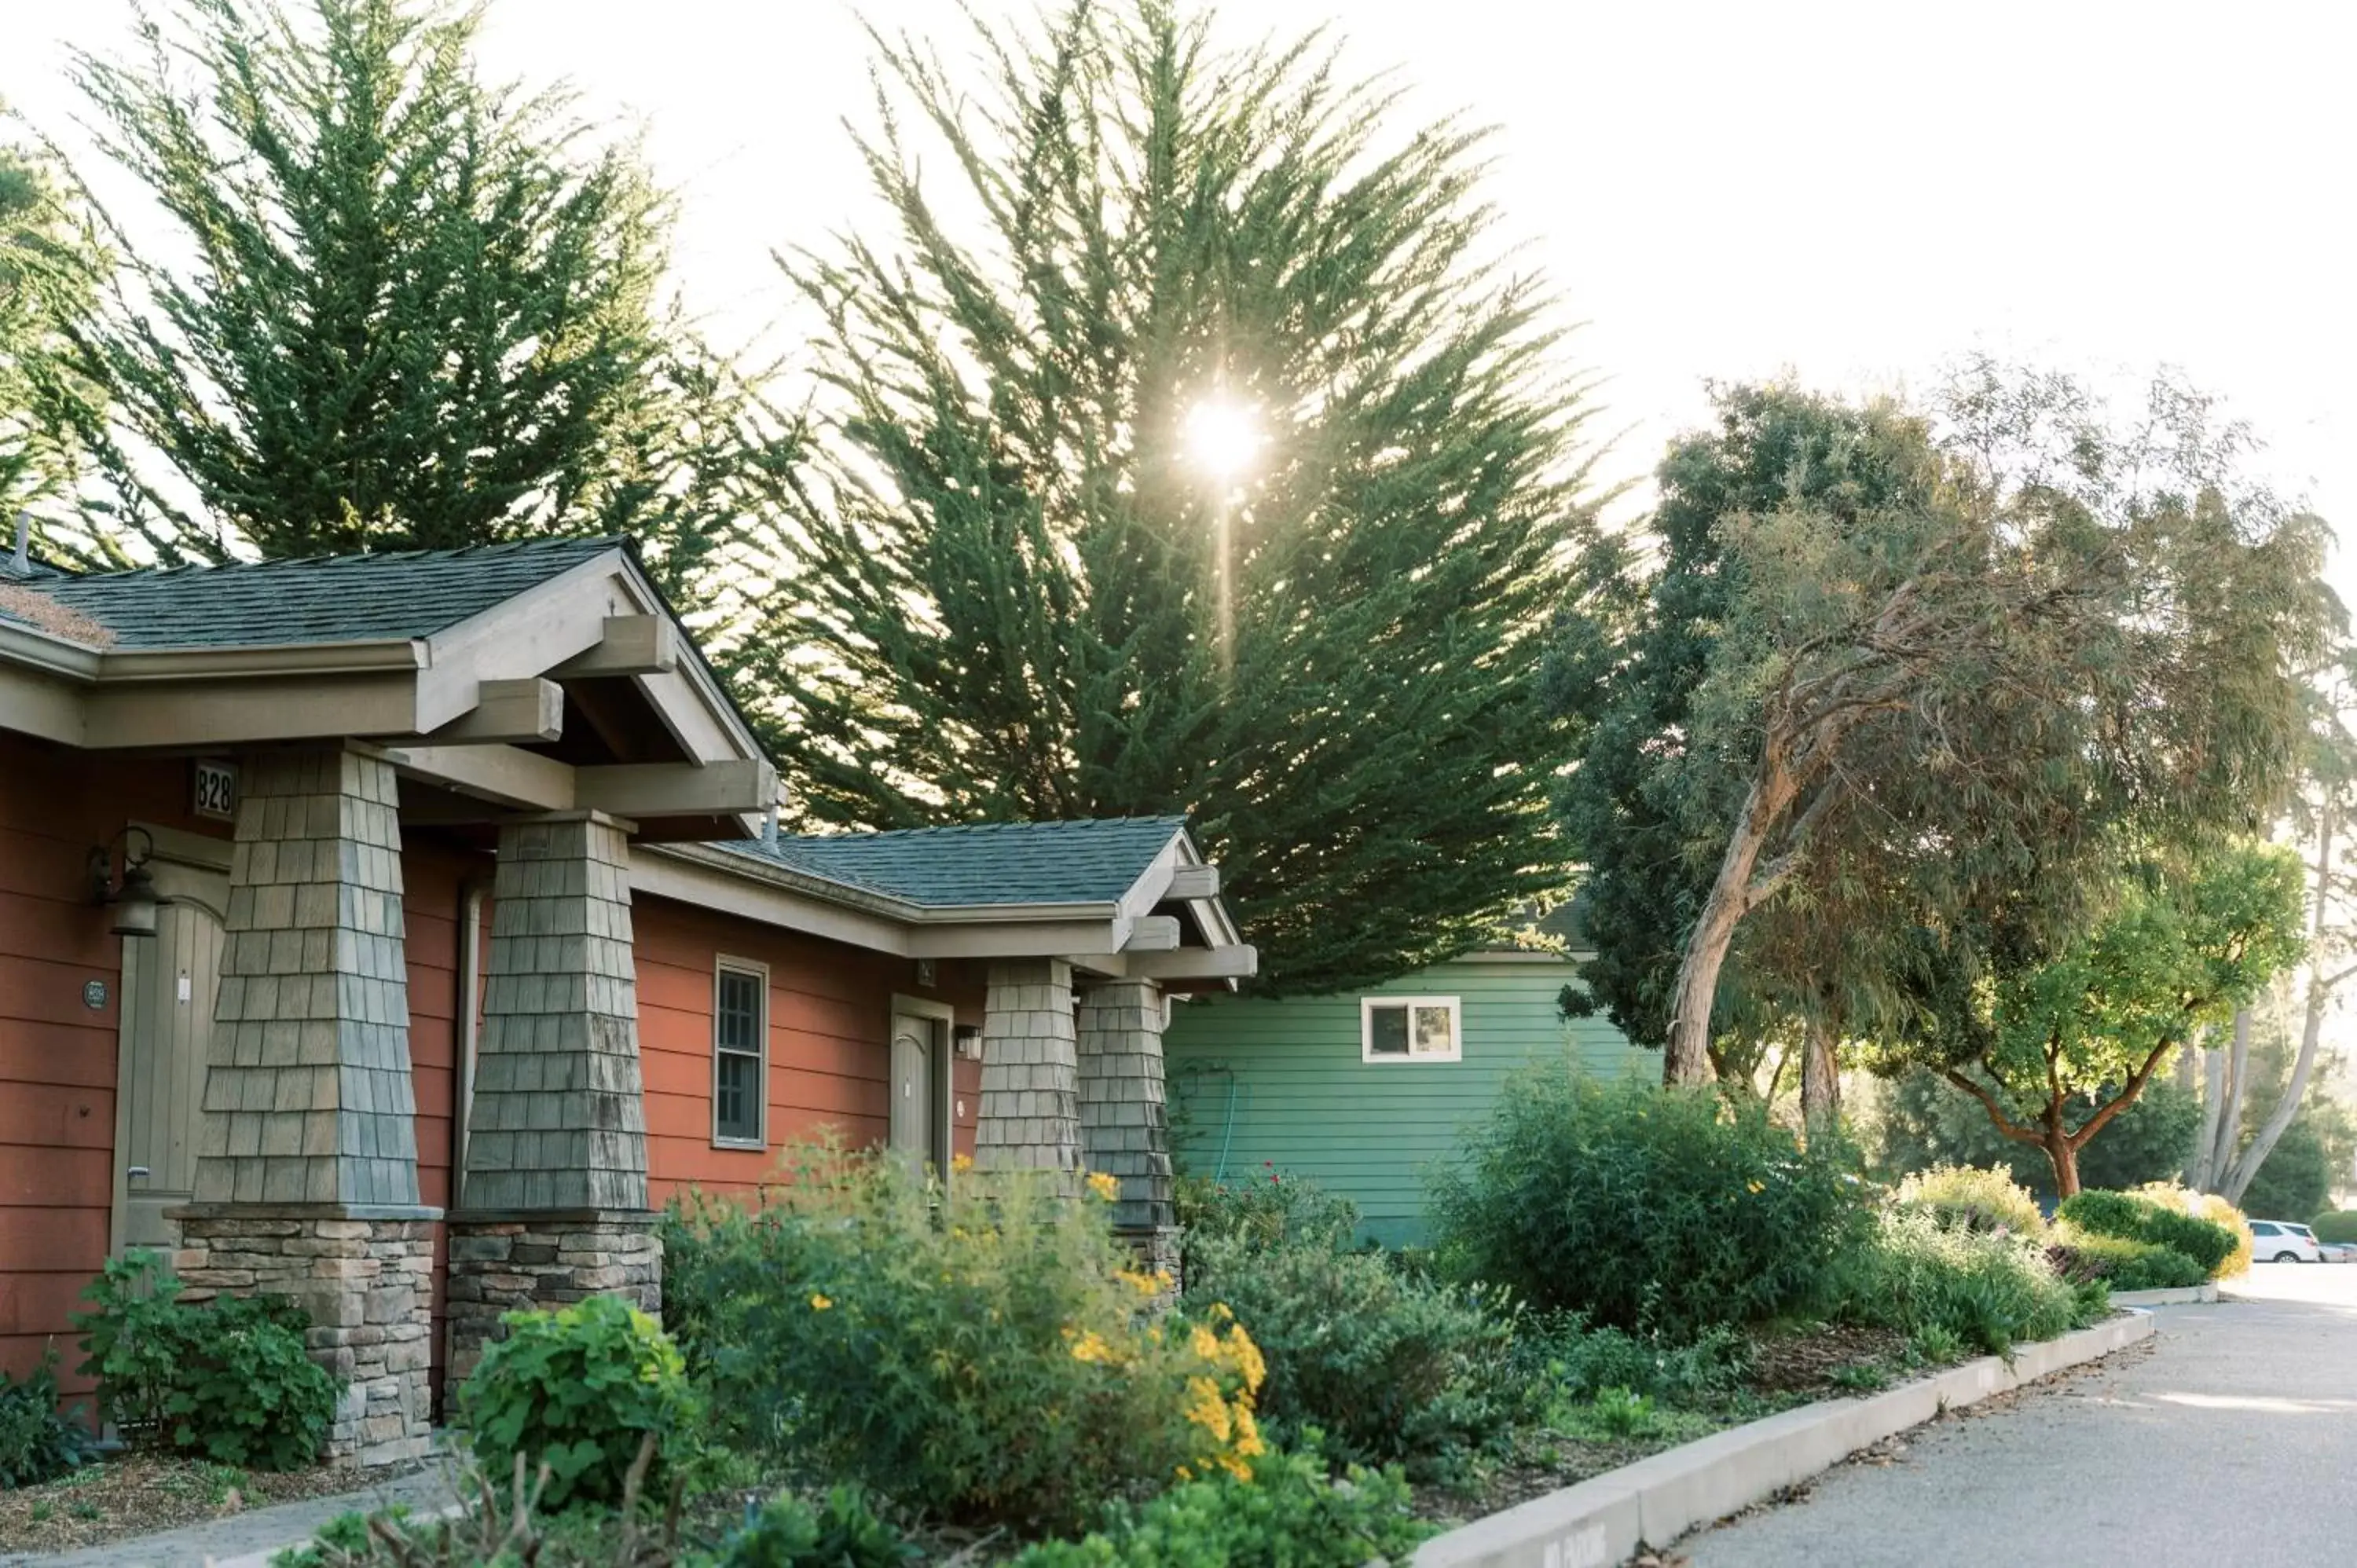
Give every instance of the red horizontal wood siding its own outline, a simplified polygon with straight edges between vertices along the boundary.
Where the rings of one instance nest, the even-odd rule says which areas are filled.
[[[916,962],[663,899],[640,897],[633,907],[640,1042],[649,1138],[651,1196],[658,1205],[690,1187],[707,1193],[747,1194],[775,1179],[780,1149],[831,1125],[854,1144],[881,1141],[888,1130],[888,1029],[895,993],[951,1004],[959,1022],[980,1025],[985,981],[977,967],[942,961],[932,988],[918,985]],[[715,1147],[711,1136],[714,969],[722,956],[760,962],[769,968],[768,1146],[760,1151]],[[980,1082],[980,1063],[958,1060],[952,1069],[953,1150],[971,1155]]]
[[[229,826],[192,817],[190,767],[186,760],[102,757],[0,733],[0,1369],[21,1377],[56,1339],[69,1393],[88,1386],[70,1370],[79,1359],[66,1316],[107,1255],[112,1213],[121,940],[108,933],[108,914],[90,902],[87,857],[133,819],[227,838]],[[107,987],[103,1008],[86,1006],[82,988],[94,979]]]

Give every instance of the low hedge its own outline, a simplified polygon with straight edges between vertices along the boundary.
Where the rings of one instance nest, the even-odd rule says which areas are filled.
[[[2184,1254],[2201,1266],[2205,1278],[2213,1277],[2235,1254],[2240,1238],[2228,1227],[2188,1213],[2163,1201],[2136,1194],[2103,1191],[2083,1191],[2063,1201],[2057,1216],[2081,1232],[2158,1244]]]
[[[2309,1224],[2319,1241],[2338,1243],[2357,1242],[2357,1210],[2330,1210],[2316,1215]]]
[[[2074,1283],[2100,1280],[2115,1291],[2154,1290],[2192,1287],[2203,1283],[2210,1276],[2198,1261],[2167,1246],[2065,1228],[2047,1249],[2048,1262],[2067,1280]]]
[[[2005,1169],[1943,1165],[1909,1176],[1898,1190],[1898,1200],[1905,1206],[1928,1211],[1945,1227],[1978,1231],[2001,1231],[2033,1239],[2044,1236],[2046,1226],[2036,1198]]]

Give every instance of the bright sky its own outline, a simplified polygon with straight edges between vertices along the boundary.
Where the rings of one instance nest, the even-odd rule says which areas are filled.
[[[2262,435],[2266,475],[2357,535],[2357,292],[2351,284],[2357,153],[2357,7],[2332,1],[2247,6],[2005,0],[1703,5],[1625,0],[1255,0],[1226,8],[1231,31],[1290,33],[1331,20],[1356,70],[1401,70],[1419,117],[1459,109],[1501,129],[1493,198],[1579,320],[1577,353],[1603,378],[1614,478],[1650,469],[1666,435],[1702,415],[1705,382],[1794,371],[1812,383],[1851,390],[1901,388],[1975,347],[2133,385],[2156,364],[2176,365]],[[676,262],[687,296],[725,340],[755,334],[787,305],[768,255],[872,215],[839,120],[866,113],[864,41],[844,0],[492,0],[487,63],[495,76],[571,80],[593,107],[640,118],[659,173],[684,200]],[[73,99],[59,71],[67,43],[113,48],[127,38],[125,0],[0,0],[0,95],[73,147]],[[885,27],[937,32],[952,52],[964,48],[954,0],[870,0],[858,10]],[[2343,596],[2357,601],[2357,551],[2342,553]],[[1010,0],[972,0],[985,15],[1011,9]]]

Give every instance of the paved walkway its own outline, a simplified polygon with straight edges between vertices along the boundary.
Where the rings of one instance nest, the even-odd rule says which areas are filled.
[[[419,1514],[448,1507],[455,1497],[442,1470],[436,1466],[358,1492],[256,1509],[199,1525],[70,1553],[36,1557],[0,1554],[0,1565],[35,1563],[76,1568],[264,1568],[269,1556],[280,1549],[307,1541],[318,1528],[344,1513],[403,1503]]]
[[[2161,1308],[2156,1339],[2122,1356],[2121,1364],[2023,1397],[2007,1409],[1944,1421],[1902,1439],[1908,1447],[1891,1465],[1848,1464],[1820,1479],[1805,1500],[1760,1512],[1679,1543],[1695,1568],[2206,1568],[2245,1563],[2287,1568],[2357,1563],[2357,1517],[2347,1507],[2357,1462],[2357,1266],[2263,1264],[2220,1305]]]

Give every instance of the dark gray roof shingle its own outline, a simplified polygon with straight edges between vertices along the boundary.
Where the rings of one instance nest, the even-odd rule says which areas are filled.
[[[102,628],[116,650],[211,649],[422,638],[443,631],[596,556],[624,546],[615,539],[542,539],[453,550],[404,552],[34,578],[17,583],[16,592],[39,596]],[[26,626],[41,623],[0,600],[0,618]]]
[[[777,864],[798,873],[924,907],[1113,902],[1125,896],[1186,822],[1180,816],[985,824],[878,832],[782,836],[775,841],[723,842],[714,848]]]

